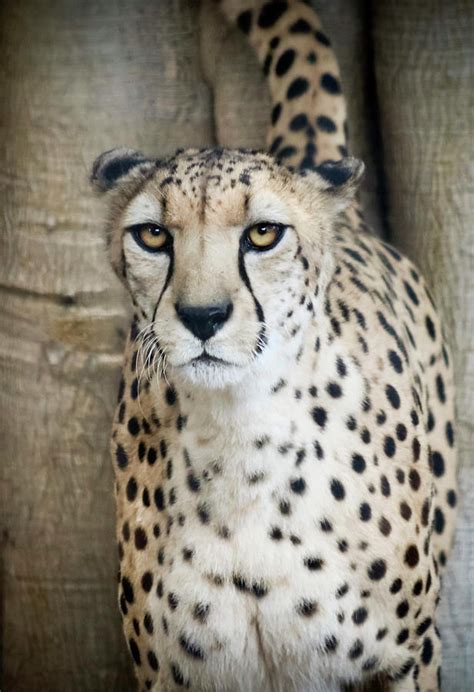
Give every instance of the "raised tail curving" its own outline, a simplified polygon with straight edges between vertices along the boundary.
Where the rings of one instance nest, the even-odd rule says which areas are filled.
[[[255,51],[267,79],[272,101],[271,123],[267,136],[268,151],[285,164],[296,168],[313,166],[328,160],[337,160],[347,155],[346,103],[342,92],[338,62],[318,17],[312,8],[300,0],[263,2],[258,0],[222,0],[219,4],[228,21],[237,25],[247,37]]]

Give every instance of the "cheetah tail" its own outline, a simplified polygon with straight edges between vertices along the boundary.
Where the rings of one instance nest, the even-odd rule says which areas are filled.
[[[329,160],[338,160],[347,155],[346,118],[346,103],[341,91],[339,67],[329,40],[323,31],[318,17],[312,9],[301,0],[263,2],[258,0],[222,0],[219,4],[228,21],[237,25],[247,36],[254,49],[268,81],[272,102],[271,124],[267,136],[267,145],[270,152],[288,166],[307,167]]]

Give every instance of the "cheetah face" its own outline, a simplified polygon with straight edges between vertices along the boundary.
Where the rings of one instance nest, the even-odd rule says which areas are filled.
[[[125,161],[112,153],[99,158],[93,173],[93,180],[111,193],[112,209],[109,225],[109,240],[113,265],[128,287],[137,311],[143,358],[151,370],[170,372],[173,377],[201,387],[222,388],[255,376],[267,368],[274,373],[276,363],[283,364],[299,350],[306,326],[315,313],[322,287],[329,279],[331,268],[331,234],[334,215],[341,207],[340,200],[350,198],[349,192],[334,194],[334,185],[317,173],[305,176],[291,172],[266,155],[236,151],[209,150],[183,152],[164,163],[150,161],[129,152]],[[341,188],[355,176],[353,165]]]

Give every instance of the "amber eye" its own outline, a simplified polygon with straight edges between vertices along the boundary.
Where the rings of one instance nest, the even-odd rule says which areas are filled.
[[[147,251],[152,252],[163,250],[171,244],[171,236],[167,230],[155,224],[143,224],[134,226],[129,229],[132,233],[137,244]]]
[[[267,250],[275,246],[279,241],[283,235],[285,228],[283,225],[274,223],[263,222],[246,229],[245,236],[250,247],[257,250]]]

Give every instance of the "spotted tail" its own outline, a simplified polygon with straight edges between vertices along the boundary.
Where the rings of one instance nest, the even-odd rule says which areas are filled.
[[[297,167],[307,167],[328,160],[338,160],[347,154],[346,119],[346,103],[341,89],[339,67],[330,43],[315,12],[301,0],[263,2],[258,0],[221,0],[220,5],[229,22],[236,24],[247,36],[256,53],[268,81],[272,102],[271,125],[266,139],[269,151],[287,165]]]

